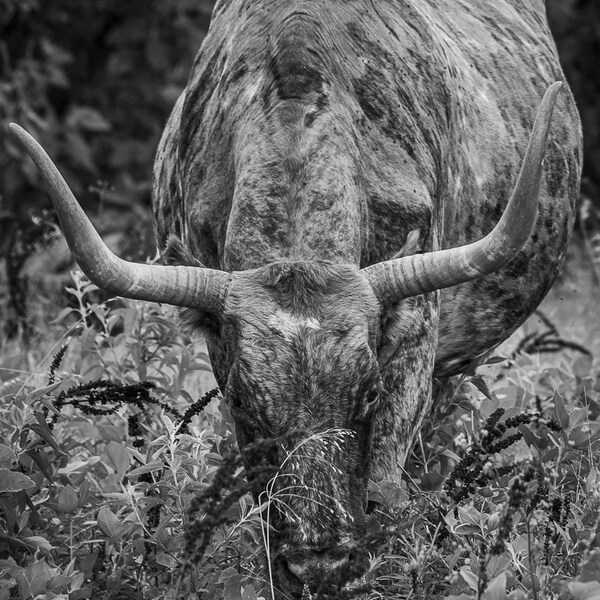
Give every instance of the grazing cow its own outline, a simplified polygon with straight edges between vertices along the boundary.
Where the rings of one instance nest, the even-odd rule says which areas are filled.
[[[234,416],[239,446],[293,432],[269,458],[281,469],[271,492],[283,509],[274,516],[271,549],[277,583],[291,599],[316,588],[325,575],[348,559],[364,530],[367,478],[399,480],[413,436],[432,403],[432,379],[454,375],[501,343],[537,306],[554,281],[565,254],[578,196],[582,135],[570,90],[559,91],[563,77],[541,0],[310,0],[220,0],[184,91],[167,123],[155,164],[154,211],[158,240],[171,265],[136,265],[119,260],[106,249],[43,151],[20,129],[12,127],[44,174],[69,243],[82,268],[99,286],[121,295],[184,306],[186,319],[206,332],[214,373]]]

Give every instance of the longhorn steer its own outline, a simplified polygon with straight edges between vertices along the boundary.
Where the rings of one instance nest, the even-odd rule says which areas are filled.
[[[272,546],[278,583],[290,597],[299,598],[305,585],[314,590],[327,572],[345,561],[364,531],[367,476],[398,480],[414,434],[432,403],[432,378],[453,375],[503,341],[539,304],[558,272],[570,234],[579,186],[582,135],[571,92],[558,93],[563,78],[541,0],[393,0],[221,0],[215,7],[211,27],[163,135],[155,165],[154,212],[159,245],[186,266],[147,266],[123,262],[107,250],[45,154],[21,129],[13,129],[45,175],[68,241],[83,270],[102,288],[126,296],[186,306],[188,319],[205,328],[216,378],[234,415],[239,446],[302,428],[302,456],[287,457],[288,446],[271,457],[282,469],[275,489],[286,508],[276,515]],[[419,247],[406,257],[405,241],[411,231],[419,230]]]

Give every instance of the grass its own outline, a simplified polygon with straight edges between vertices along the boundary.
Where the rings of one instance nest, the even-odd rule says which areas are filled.
[[[171,309],[129,301],[112,307],[92,302],[94,287],[77,275],[74,279],[73,307],[59,313],[50,329],[26,350],[7,343],[0,358],[0,598],[44,599],[197,598],[233,600],[270,599],[271,579],[264,549],[269,539],[269,510],[286,510],[285,493],[295,493],[294,482],[283,493],[269,494],[278,473],[267,473],[260,506],[253,503],[234,440],[232,422],[220,397],[210,393],[210,367],[202,345],[179,335]],[[358,581],[344,587],[348,573],[339,579],[338,590],[313,594],[313,598],[496,600],[598,600],[600,591],[600,374],[593,358],[568,350],[561,359],[522,355],[510,360],[494,360],[464,378],[456,388],[453,408],[442,407],[422,431],[407,467],[404,483],[371,482],[369,494],[373,510],[368,523],[370,538],[383,540],[379,546],[365,543]]]

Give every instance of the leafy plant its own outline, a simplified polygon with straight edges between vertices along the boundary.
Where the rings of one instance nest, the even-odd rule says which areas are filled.
[[[164,309],[132,303],[113,309],[85,300],[95,289],[77,274],[73,293],[77,307],[63,311],[58,321],[69,324],[62,336],[68,336],[68,344],[59,343],[45,382],[40,375],[16,378],[4,385],[0,407],[2,422],[0,513],[0,598],[21,597],[117,598],[122,597],[150,598],[173,597],[180,572],[186,512],[194,496],[208,485],[233,443],[230,425],[210,403],[217,395],[213,390],[194,402],[199,376],[210,369],[198,344],[182,340]],[[196,581],[210,598],[245,590],[246,598],[257,598],[260,585],[255,583],[258,513],[247,496],[239,496],[229,509],[237,518],[236,529],[214,531],[203,579]],[[111,380],[99,379],[99,374],[111,376]]]
[[[40,338],[38,368],[32,371],[29,362],[15,370],[13,356],[0,356],[0,374],[4,373],[0,401],[0,598],[196,598],[258,600],[272,596],[267,553],[269,510],[285,510],[285,497],[267,494],[279,472],[260,469],[249,479],[267,491],[256,505],[232,433],[231,419],[208,377],[207,357],[200,343],[180,336],[170,309],[134,302],[96,303],[96,288],[75,272],[72,307],[61,311],[47,339]],[[387,599],[407,598],[465,600],[593,600],[598,591],[600,524],[600,376],[590,356],[544,365],[524,354],[510,361],[494,359],[484,366],[487,376],[472,370],[454,389],[452,406],[443,407],[415,445],[404,483],[371,482],[368,533],[354,561],[309,600],[350,598]]]
[[[600,463],[600,426],[598,422],[600,381],[589,357],[579,358],[570,365],[540,367],[527,356],[520,357],[507,368],[495,366],[497,382],[492,391],[475,379],[476,395],[466,380],[455,394],[457,409],[435,422],[428,437],[415,446],[415,461],[423,473],[419,480],[414,476],[405,487],[379,485],[372,492],[380,502],[380,521],[392,523],[392,532],[378,569],[385,589],[395,589],[399,597],[448,598],[453,600],[484,599],[592,598],[600,571],[590,579],[590,565],[596,564],[600,529],[597,467]],[[410,473],[416,474],[414,463]]]

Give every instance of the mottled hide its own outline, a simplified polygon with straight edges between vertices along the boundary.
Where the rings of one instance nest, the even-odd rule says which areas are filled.
[[[188,311],[187,318],[205,328],[215,374],[234,415],[239,446],[299,429],[309,433],[271,458],[282,467],[273,492],[285,501],[275,515],[272,549],[279,584],[291,598],[300,598],[304,583],[314,590],[327,572],[344,561],[364,531],[364,507],[367,477],[398,479],[413,437],[431,403],[432,378],[453,375],[503,341],[535,309],[555,279],[569,239],[578,194],[581,159],[581,132],[571,92],[565,87],[556,106],[544,164],[539,211],[531,237],[511,263],[483,279],[381,306],[360,269],[395,256],[418,229],[418,252],[461,246],[484,237],[498,222],[514,186],[540,100],[550,84],[563,78],[541,0],[220,0],[184,92],[173,111],[158,152],[155,169],[154,211],[159,242],[164,249],[171,234],[189,256],[180,260],[242,275],[229,283],[220,317]]]

